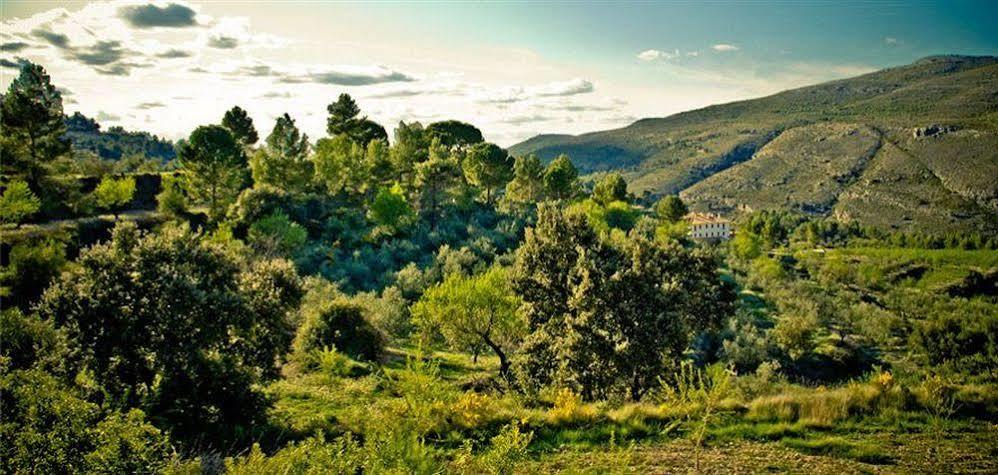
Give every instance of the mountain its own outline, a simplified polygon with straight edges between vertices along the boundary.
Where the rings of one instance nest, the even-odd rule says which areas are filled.
[[[678,193],[695,209],[731,214],[746,210],[784,209],[854,220],[884,228],[931,232],[977,231],[998,235],[998,57],[933,56],[902,66],[850,78],[786,91],[767,97],[707,107],[662,118],[642,119],[624,128],[577,135],[540,135],[510,148],[515,156],[534,153],[546,161],[562,153],[569,155],[583,174],[615,169],[626,176],[631,193],[656,196]]]

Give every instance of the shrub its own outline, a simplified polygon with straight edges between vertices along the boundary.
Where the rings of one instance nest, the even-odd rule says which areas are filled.
[[[27,242],[14,245],[10,252],[8,265],[0,275],[6,292],[3,296],[7,305],[13,305],[26,309],[38,300],[44,290],[58,276],[65,266],[67,261],[64,242],[53,239],[46,239],[35,243]]]
[[[365,462],[364,453],[360,444],[349,435],[338,438],[331,442],[326,442],[323,436],[320,434],[301,442],[288,445],[268,458],[258,444],[254,444],[249,454],[243,457],[226,459],[225,464],[225,473],[236,475],[254,475],[266,473],[296,474],[315,473],[333,473],[340,474],[359,473]]]
[[[274,211],[273,213],[253,223],[249,228],[247,238],[248,242],[264,255],[280,255],[289,256],[295,254],[305,243],[307,239],[307,232],[301,225],[289,219],[283,211]]]
[[[0,197],[0,222],[7,223],[15,223],[19,224],[27,217],[39,211],[41,204],[40,200],[30,189],[26,182],[18,180],[10,182]]]
[[[582,424],[593,421],[597,415],[597,411],[594,405],[590,404],[584,403],[581,396],[568,388],[561,388],[555,394],[553,407],[547,412],[547,421],[554,426],[568,426]]]
[[[185,196],[177,179],[173,175],[164,174],[162,180],[162,191],[156,195],[157,207],[158,211],[169,216],[177,217],[182,216],[187,213],[187,201]]]
[[[506,426],[495,436],[491,440],[488,448],[478,459],[480,467],[484,473],[495,474],[511,474],[521,461],[526,458],[527,448],[533,437],[533,432],[522,433],[519,425],[514,423]]]
[[[0,377],[0,391],[5,402],[0,407],[0,457],[6,470],[16,473],[75,473],[79,471],[90,473],[152,473],[162,466],[166,459],[169,448],[165,435],[145,421],[143,413],[136,409],[124,414],[112,412],[103,418],[98,406],[81,398],[50,375],[38,370],[8,372]]]
[[[368,322],[365,308],[342,297],[338,297],[329,301],[317,301],[306,297],[307,305],[302,306],[302,319],[293,344],[294,351],[300,361],[307,361],[310,352],[328,347],[334,347],[353,358],[369,361],[377,360],[384,351],[384,336]]]
[[[52,321],[39,319],[35,314],[24,314],[19,308],[5,308],[0,313],[0,366],[4,371],[23,370],[33,368],[42,369],[50,373],[60,375],[67,373],[66,367],[69,350],[67,338],[63,332],[55,328]]]

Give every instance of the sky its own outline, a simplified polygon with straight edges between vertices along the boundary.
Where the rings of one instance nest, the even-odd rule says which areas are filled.
[[[325,135],[326,106],[345,91],[356,99],[364,114],[391,130],[400,122],[458,119],[480,127],[488,140],[506,146],[541,133],[580,133],[626,126],[639,118],[660,117],[713,104],[763,96],[790,88],[853,76],[937,54],[998,55],[998,2],[595,2],[384,2],[350,3],[310,1],[137,1],[61,2],[0,0],[0,85],[5,91],[17,73],[16,63],[23,58],[43,65],[62,92],[67,113],[78,111],[97,119],[105,128],[116,125],[150,132],[175,141],[200,125],[219,122],[225,110],[237,104],[249,112],[264,137],[278,116],[287,111],[313,140]]]

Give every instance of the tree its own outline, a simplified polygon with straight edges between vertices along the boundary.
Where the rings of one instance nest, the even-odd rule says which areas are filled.
[[[377,194],[369,207],[368,216],[375,224],[392,234],[409,225],[415,214],[399,184],[395,184],[391,188],[385,187],[380,188]]]
[[[277,118],[274,128],[266,140],[266,145],[254,154],[250,164],[255,183],[274,186],[288,191],[292,193],[304,193],[313,177],[313,162],[308,159],[309,149],[308,137],[300,132],[294,121],[287,113]]]
[[[506,151],[497,145],[485,142],[481,142],[470,147],[462,164],[465,176],[470,183],[486,190],[486,204],[492,204],[493,190],[503,187],[513,178],[513,161]]]
[[[395,131],[395,140],[389,152],[389,159],[396,174],[396,178],[404,187],[408,187],[411,183],[416,165],[427,160],[429,156],[429,149],[432,139],[431,135],[425,130],[419,122],[410,123],[400,122]]]
[[[56,158],[70,152],[70,143],[64,136],[66,131],[61,94],[50,82],[50,77],[41,66],[25,61],[21,63],[19,76],[12,81],[0,104],[0,125],[4,133],[0,137],[0,153],[3,157],[2,164],[4,175],[23,178],[31,188],[41,191],[42,180],[47,176],[49,166]]]
[[[539,202],[544,197],[544,168],[536,154],[516,158],[513,169],[513,179],[507,184],[506,189],[505,199],[518,204],[531,204]]]
[[[327,121],[327,133],[332,136],[344,134],[349,134],[355,125],[360,112],[360,108],[349,94],[341,93],[336,101],[327,106],[327,111],[329,114]]]
[[[179,167],[183,175],[185,188],[189,196],[200,202],[208,204],[210,217],[214,220],[221,219],[225,209],[238,194],[246,180],[246,158],[241,147],[237,143],[228,129],[215,125],[199,126],[192,132],[189,138],[178,145],[178,157]]]
[[[256,143],[259,137],[252,120],[249,116],[247,112],[238,106],[235,106],[226,112],[222,120],[222,126],[226,127],[231,132],[235,139],[244,146],[250,146]]]
[[[668,195],[658,201],[655,206],[655,214],[661,219],[669,223],[675,223],[681,220],[689,211],[686,205],[678,195]]]
[[[315,179],[324,185],[331,194],[344,193],[353,196],[361,195],[366,189],[366,185],[370,175],[367,170],[367,163],[365,159],[365,149],[344,135],[339,135],[334,137],[321,139],[316,143],[315,152],[311,157],[315,171]]]
[[[438,140],[434,139],[430,147],[430,156],[426,161],[418,164],[415,169],[416,179],[416,185],[419,195],[419,212],[429,218],[431,228],[435,229],[440,213],[440,208],[451,192],[452,187],[460,180],[460,166],[447,149],[440,144]]]
[[[610,173],[600,179],[595,186],[592,195],[592,200],[604,207],[615,201],[628,202],[627,189],[627,182],[617,173]]]
[[[40,201],[34,193],[30,190],[29,185],[24,181],[16,180],[9,183],[0,198],[0,222],[7,223],[14,223],[19,226],[25,218],[35,213],[39,210],[41,205]]]
[[[546,193],[550,197],[556,200],[567,200],[576,196],[579,192],[579,187],[577,182],[578,172],[570,160],[566,155],[560,155],[550,163],[545,170],[543,178]]]
[[[567,213],[552,204],[539,207],[537,226],[527,232],[525,241],[517,251],[511,278],[512,289],[524,302],[529,331],[522,347],[520,365],[528,383],[539,386],[555,383],[572,387],[589,400],[623,392],[635,400],[640,399],[682,354],[694,333],[716,327],[733,310],[734,292],[717,276],[715,256],[686,249],[673,242],[661,244],[634,230],[623,239],[603,240],[595,234],[581,215]]]
[[[87,367],[105,394],[104,403],[113,408],[138,407],[180,441],[222,446],[262,417],[266,400],[254,385],[276,376],[279,357],[288,351],[292,333],[292,317],[303,292],[293,265],[285,261],[261,261],[250,267],[229,251],[182,226],[167,227],[157,234],[142,235],[132,223],[122,222],[114,229],[111,241],[84,250],[77,263],[46,291],[36,310],[43,319],[53,321],[69,335],[79,365]]]
[[[355,124],[349,135],[353,141],[363,146],[367,146],[371,141],[382,141],[387,143],[388,139],[387,131],[379,124],[369,119],[365,118]]]
[[[100,208],[111,210],[117,219],[119,210],[131,201],[134,195],[136,185],[134,177],[124,177],[117,179],[109,176],[105,176],[98,185],[94,192],[97,204]]]
[[[442,144],[448,147],[461,146],[468,146],[484,142],[482,132],[476,127],[470,124],[454,120],[449,120],[432,123],[425,128],[434,138],[438,138]]]
[[[359,117],[360,110],[356,103],[349,94],[344,93],[339,96],[337,101],[328,105],[327,110],[329,114],[327,121],[327,133],[333,137],[343,135],[362,147],[366,147],[371,140],[379,140],[388,141],[387,133],[382,126],[364,117]]]
[[[459,273],[452,273],[441,283],[428,289],[412,308],[413,320],[425,331],[439,331],[454,349],[475,351],[482,345],[487,346],[500,360],[500,376],[511,379],[511,365],[509,356],[519,343],[526,329],[525,323],[518,313],[519,300],[510,288],[505,269],[496,266],[481,274],[467,277]]]

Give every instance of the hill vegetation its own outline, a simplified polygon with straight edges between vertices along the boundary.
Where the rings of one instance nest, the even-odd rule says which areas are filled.
[[[469,123],[400,123],[392,139],[345,93],[328,105],[327,135],[314,141],[301,133],[289,112],[261,133],[243,108],[233,107],[215,123],[197,125],[177,146],[176,170],[78,176],[86,168],[68,140],[60,96],[42,66],[26,63],[2,100],[0,224],[0,473],[417,473],[681,472],[778,471],[822,473],[996,471],[998,398],[998,239],[981,233],[937,234],[883,230],[848,220],[787,211],[746,211],[731,242],[692,241],[688,236],[687,203],[671,194],[651,207],[641,205],[622,173],[605,173],[588,189],[568,155],[544,163],[535,156],[512,157]],[[883,149],[879,128],[838,120],[790,129],[745,163],[758,202],[789,199],[765,184],[786,170],[802,173],[801,161],[839,178],[793,189],[793,197],[832,208]],[[79,219],[51,220],[45,209],[80,207]],[[156,210],[135,208],[138,195],[154,196]],[[95,216],[79,204],[84,200],[104,214]],[[86,179],[93,190],[66,186]]]
[[[934,56],[906,65],[851,78],[788,91],[767,97],[704,108],[659,119],[642,119],[624,128],[575,136],[541,135],[510,148],[513,155],[536,154],[544,161],[563,153],[571,155],[583,173],[611,170],[622,172],[636,194],[649,193],[652,197],[680,193],[694,209],[733,213],[745,210],[782,209],[853,220],[883,229],[953,231],[997,232],[998,190],[992,177],[998,176],[998,97],[998,57]],[[856,134],[843,136],[843,130],[857,130]]]

